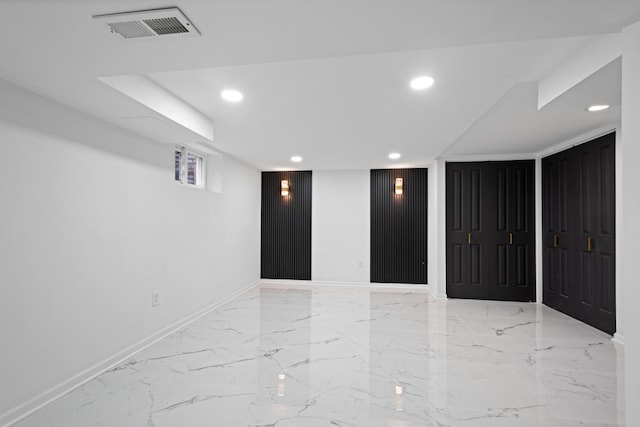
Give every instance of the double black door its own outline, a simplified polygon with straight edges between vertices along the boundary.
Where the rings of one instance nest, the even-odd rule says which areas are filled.
[[[506,162],[483,162],[447,163],[446,171],[447,265],[447,297],[523,301],[532,301],[535,297],[535,232],[534,161],[510,161]]]
[[[542,162],[543,180],[543,303],[611,334],[615,333],[615,132],[595,140],[545,158]]]

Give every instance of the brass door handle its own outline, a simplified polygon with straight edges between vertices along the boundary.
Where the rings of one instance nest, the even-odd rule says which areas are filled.
[[[469,231],[467,238],[467,242],[469,246],[471,243],[471,233]]]
[[[513,235],[510,231],[509,236],[509,245],[512,245],[513,243]]]
[[[554,234],[553,239],[553,247],[555,248],[559,247],[559,236],[556,234]]]
[[[588,252],[592,252],[593,246],[593,239],[590,235],[587,240]]]

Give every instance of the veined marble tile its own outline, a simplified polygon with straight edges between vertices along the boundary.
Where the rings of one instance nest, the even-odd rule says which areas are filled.
[[[586,341],[598,339],[602,339],[604,335],[593,329],[576,322],[565,319],[554,318],[550,319],[519,320],[506,317],[493,316],[485,318],[477,318],[469,317],[464,319],[469,328],[477,335],[506,336],[514,336],[528,338],[548,338],[577,341]]]
[[[81,427],[94,426],[123,427],[218,426],[231,427],[300,426],[383,427],[430,426],[510,426],[607,427],[624,424],[622,355],[617,353],[608,336],[547,307],[529,303],[459,300],[435,300],[428,292],[369,288],[263,285],[250,290],[211,313],[157,343],[21,421],[15,427]]]
[[[457,334],[452,334],[440,339],[435,339],[428,334],[419,335],[420,340],[419,345],[428,359],[464,362],[478,362],[489,363],[506,366],[535,367],[542,369],[562,369],[614,373],[622,367],[610,339],[595,339],[583,342],[562,340],[550,338],[529,339],[516,336],[484,336]]]
[[[596,372],[587,372],[572,370],[551,370],[525,368],[514,370],[537,395],[540,406],[537,412],[539,416],[544,417],[573,420],[577,411],[581,412],[580,419],[585,421],[614,424],[622,421],[618,413],[618,406],[622,404],[621,397],[618,392],[617,378],[615,374]]]

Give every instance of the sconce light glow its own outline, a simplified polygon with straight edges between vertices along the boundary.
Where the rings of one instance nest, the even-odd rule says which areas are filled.
[[[287,180],[281,180],[281,195],[284,196],[288,196],[289,194],[289,181]]]
[[[300,156],[292,156],[291,159],[292,162],[296,162],[297,163],[302,161],[302,157]]]
[[[396,410],[399,411],[403,411],[403,386],[399,385],[395,386],[396,406]]]
[[[430,87],[434,84],[434,80],[432,77],[428,76],[420,76],[413,79],[410,84],[411,88],[415,90],[422,90],[426,89]]]
[[[395,179],[394,191],[396,195],[402,195],[403,193],[403,178],[398,177],[398,178]]]
[[[588,108],[589,113],[590,112],[595,112],[604,110],[609,108],[611,106],[607,105],[593,105]]]
[[[242,93],[236,90],[230,89],[226,89],[221,92],[221,97],[225,100],[231,102],[238,102],[242,101],[243,97]]]
[[[401,154],[399,153],[394,153],[396,152],[392,153],[391,153],[388,155],[389,159],[396,160],[400,158],[401,156]]]
[[[285,374],[281,373],[279,374],[278,375],[278,397],[284,397],[285,395],[285,382],[284,382],[286,377]]]

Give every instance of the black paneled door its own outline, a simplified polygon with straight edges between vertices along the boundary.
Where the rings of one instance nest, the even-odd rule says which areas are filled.
[[[544,247],[543,266],[543,303],[613,335],[615,330],[615,132],[597,139],[543,159],[543,243]]]
[[[535,301],[535,183],[534,161],[512,161],[510,162],[490,162],[491,178],[495,183],[495,201],[491,198],[493,208],[488,209],[488,216],[496,219],[490,229],[491,233],[490,244],[496,258],[495,263],[490,262],[490,298],[500,300]]]
[[[488,216],[482,214],[483,207],[487,204],[484,199],[487,194],[484,188],[488,186],[483,182],[487,178],[483,163],[448,163],[446,172],[447,194],[446,206],[447,218],[447,296],[457,298],[489,298],[488,275],[489,270],[484,265],[489,243],[487,239],[488,233],[484,232],[489,225],[487,221]]]
[[[371,198],[370,202],[371,238],[371,263],[370,282],[393,283],[427,284],[427,169],[419,168],[416,169],[387,169],[371,170]],[[402,179],[402,194],[396,194],[395,185],[397,177]]]
[[[575,191],[576,179],[575,173],[570,173],[570,164],[573,165],[572,153],[567,151],[542,159],[543,223],[543,300],[545,304],[566,313],[575,312],[574,305],[570,299],[569,282],[576,279],[570,277],[573,267],[570,263],[570,253],[575,251],[575,239],[572,235],[577,221],[576,217],[577,211],[575,207],[578,193]]]
[[[312,171],[289,171],[287,172],[262,172],[261,210],[261,278],[311,280],[311,218],[312,196]],[[283,196],[282,185],[284,179],[288,188],[287,194]]]
[[[534,161],[510,161],[506,162],[481,162],[447,163],[446,177],[447,197],[446,203],[447,219],[447,296],[454,298],[488,299],[522,301],[532,301],[535,296],[535,230]]]

